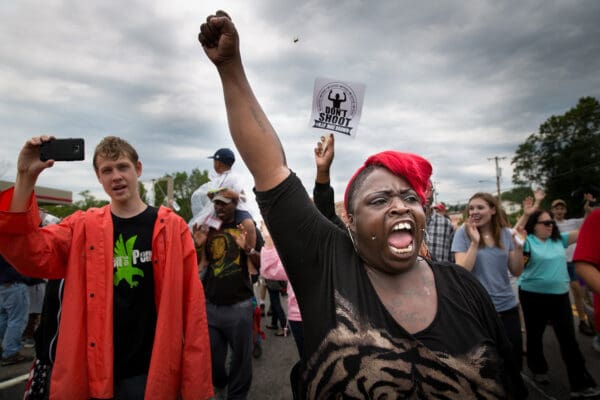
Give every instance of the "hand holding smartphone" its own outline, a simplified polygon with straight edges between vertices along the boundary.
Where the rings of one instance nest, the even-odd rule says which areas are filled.
[[[51,160],[58,161],[79,161],[84,160],[84,139],[80,138],[70,138],[66,139],[52,139],[41,144],[40,151],[40,160],[43,161]]]

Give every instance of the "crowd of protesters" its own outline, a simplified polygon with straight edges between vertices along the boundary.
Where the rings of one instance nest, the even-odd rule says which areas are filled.
[[[246,193],[232,169],[236,154],[225,147],[214,152],[211,180],[192,194],[193,220],[186,222],[168,208],[145,205],[137,189],[143,166],[134,147],[122,138],[107,136],[96,146],[92,166],[111,204],[77,212],[57,223],[43,226],[33,190],[40,173],[54,165],[54,160],[40,161],[40,146],[54,137],[40,136],[27,140],[19,155],[15,186],[0,193],[0,328],[3,366],[32,360],[21,353],[23,343],[30,344],[34,326],[36,351],[26,399],[168,399],[247,398],[253,377],[253,357],[260,357],[263,326],[284,339],[291,332],[296,344],[299,360],[290,372],[289,398],[527,398],[527,391],[522,375],[523,357],[535,383],[549,383],[541,336],[550,321],[566,364],[572,398],[600,398],[600,391],[588,370],[576,337],[569,293],[575,298],[581,334],[596,335],[600,322],[587,319],[578,274],[594,293],[596,318],[600,312],[599,210],[592,210],[593,197],[587,196],[582,220],[565,220],[566,202],[554,200],[549,211],[540,207],[545,195],[539,190],[523,201],[523,215],[512,228],[497,198],[487,193],[475,193],[469,200],[463,225],[454,230],[443,204],[433,204],[432,164],[419,155],[388,150],[370,156],[353,174],[344,193],[344,215],[336,215],[330,176],[335,146],[332,134],[314,148],[316,171],[312,201],[295,173],[288,167],[281,143],[246,79],[240,55],[238,34],[229,16],[220,10],[200,27],[199,42],[221,78],[230,131],[238,151],[252,175],[264,225],[260,230],[247,208]],[[27,279],[48,279],[43,310],[31,309]],[[268,293],[272,320],[266,325],[261,319],[264,289]],[[281,294],[287,294],[287,308],[281,305]]]

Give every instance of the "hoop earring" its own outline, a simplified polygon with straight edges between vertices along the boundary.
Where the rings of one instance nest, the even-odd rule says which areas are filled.
[[[347,230],[352,243],[354,249],[357,254],[358,254],[357,246],[352,234],[350,230],[348,225],[346,225]]]

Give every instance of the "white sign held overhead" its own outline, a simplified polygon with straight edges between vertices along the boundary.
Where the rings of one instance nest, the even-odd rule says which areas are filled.
[[[356,135],[358,124],[360,120],[365,90],[365,85],[358,83],[343,82],[330,79],[320,78],[316,78],[314,87],[312,113],[310,123],[310,127],[341,133],[353,137]]]

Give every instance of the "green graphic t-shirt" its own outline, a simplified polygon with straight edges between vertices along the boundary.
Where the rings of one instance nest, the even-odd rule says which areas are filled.
[[[148,206],[145,211],[131,218],[122,218],[112,215],[114,230],[114,273],[113,277],[114,293],[114,371],[115,381],[148,372],[156,324],[156,309],[154,299],[154,287],[152,263],[152,234],[159,209]]]

